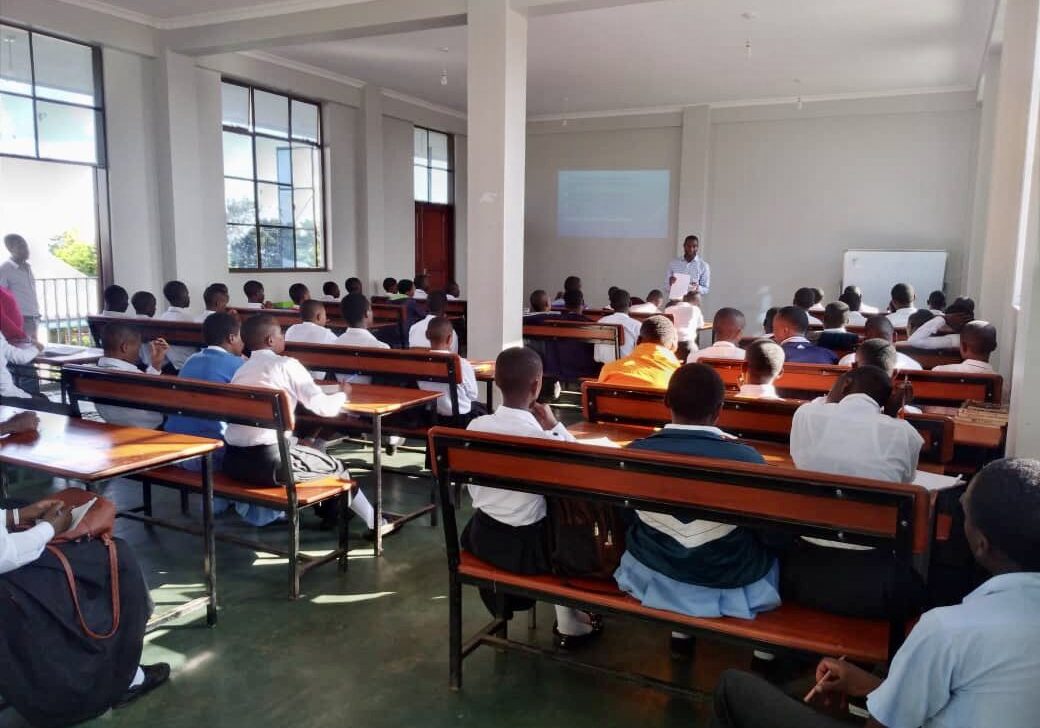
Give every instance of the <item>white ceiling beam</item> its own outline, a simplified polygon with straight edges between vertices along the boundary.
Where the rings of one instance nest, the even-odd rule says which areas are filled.
[[[617,7],[626,5],[643,4],[657,2],[662,0],[513,0],[512,4],[515,9],[525,11],[530,16],[541,16]]]

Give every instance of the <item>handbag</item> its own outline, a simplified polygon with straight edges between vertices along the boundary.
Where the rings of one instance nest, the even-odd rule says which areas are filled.
[[[551,552],[550,559],[554,573],[560,576],[611,579],[625,550],[625,537],[626,527],[621,510],[614,506],[585,500],[562,497],[547,497],[551,531]]]

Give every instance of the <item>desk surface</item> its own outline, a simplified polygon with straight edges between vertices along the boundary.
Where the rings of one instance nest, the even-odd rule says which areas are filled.
[[[473,368],[478,381],[494,381],[495,367],[495,360],[484,360],[472,361],[471,359],[470,363]]]
[[[222,442],[211,439],[138,428],[116,426],[47,412],[36,412],[41,422],[37,433],[22,433],[0,437],[0,463],[26,467],[58,476],[89,482],[109,479],[140,470],[165,465],[182,459],[206,454],[223,446]],[[24,410],[3,405],[0,409],[0,422]]]
[[[951,417],[954,421],[954,440],[957,445],[963,445],[987,448],[1003,448],[1006,428],[998,425],[969,422],[958,419],[959,408],[935,405],[923,405],[920,407],[924,413]]]
[[[351,390],[348,396],[349,401],[344,405],[343,410],[349,413],[367,415],[379,415],[388,414],[406,409],[438,399],[442,393],[412,388],[378,385],[355,384],[351,386]]]
[[[100,348],[76,347],[81,349],[81,351],[63,355],[49,355],[42,353],[34,359],[34,363],[47,365],[60,366],[68,364],[91,364],[96,362],[103,356],[103,352]]]

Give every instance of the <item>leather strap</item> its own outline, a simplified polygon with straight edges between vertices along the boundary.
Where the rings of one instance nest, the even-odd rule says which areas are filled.
[[[110,536],[103,536],[102,540],[108,551],[109,558],[112,613],[112,628],[108,633],[99,634],[91,630],[85,621],[80,606],[74,573],[68,560],[59,548],[49,544],[46,548],[56,557],[63,567],[79,623],[85,634],[94,639],[101,640],[111,638],[118,631],[120,620],[120,596],[117,553],[116,546]]]

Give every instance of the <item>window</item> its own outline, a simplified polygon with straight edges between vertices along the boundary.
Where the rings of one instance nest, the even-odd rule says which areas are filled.
[[[6,155],[104,166],[102,98],[100,78],[100,52],[97,48],[8,25],[0,25],[0,155]]]
[[[323,174],[319,104],[260,89],[225,81],[222,86],[223,151],[225,186],[226,232],[229,269],[234,270],[284,270],[321,269],[325,267]]]
[[[454,178],[453,151],[453,138],[446,134],[418,127],[414,128],[414,196],[416,201],[443,204],[453,203]]]

